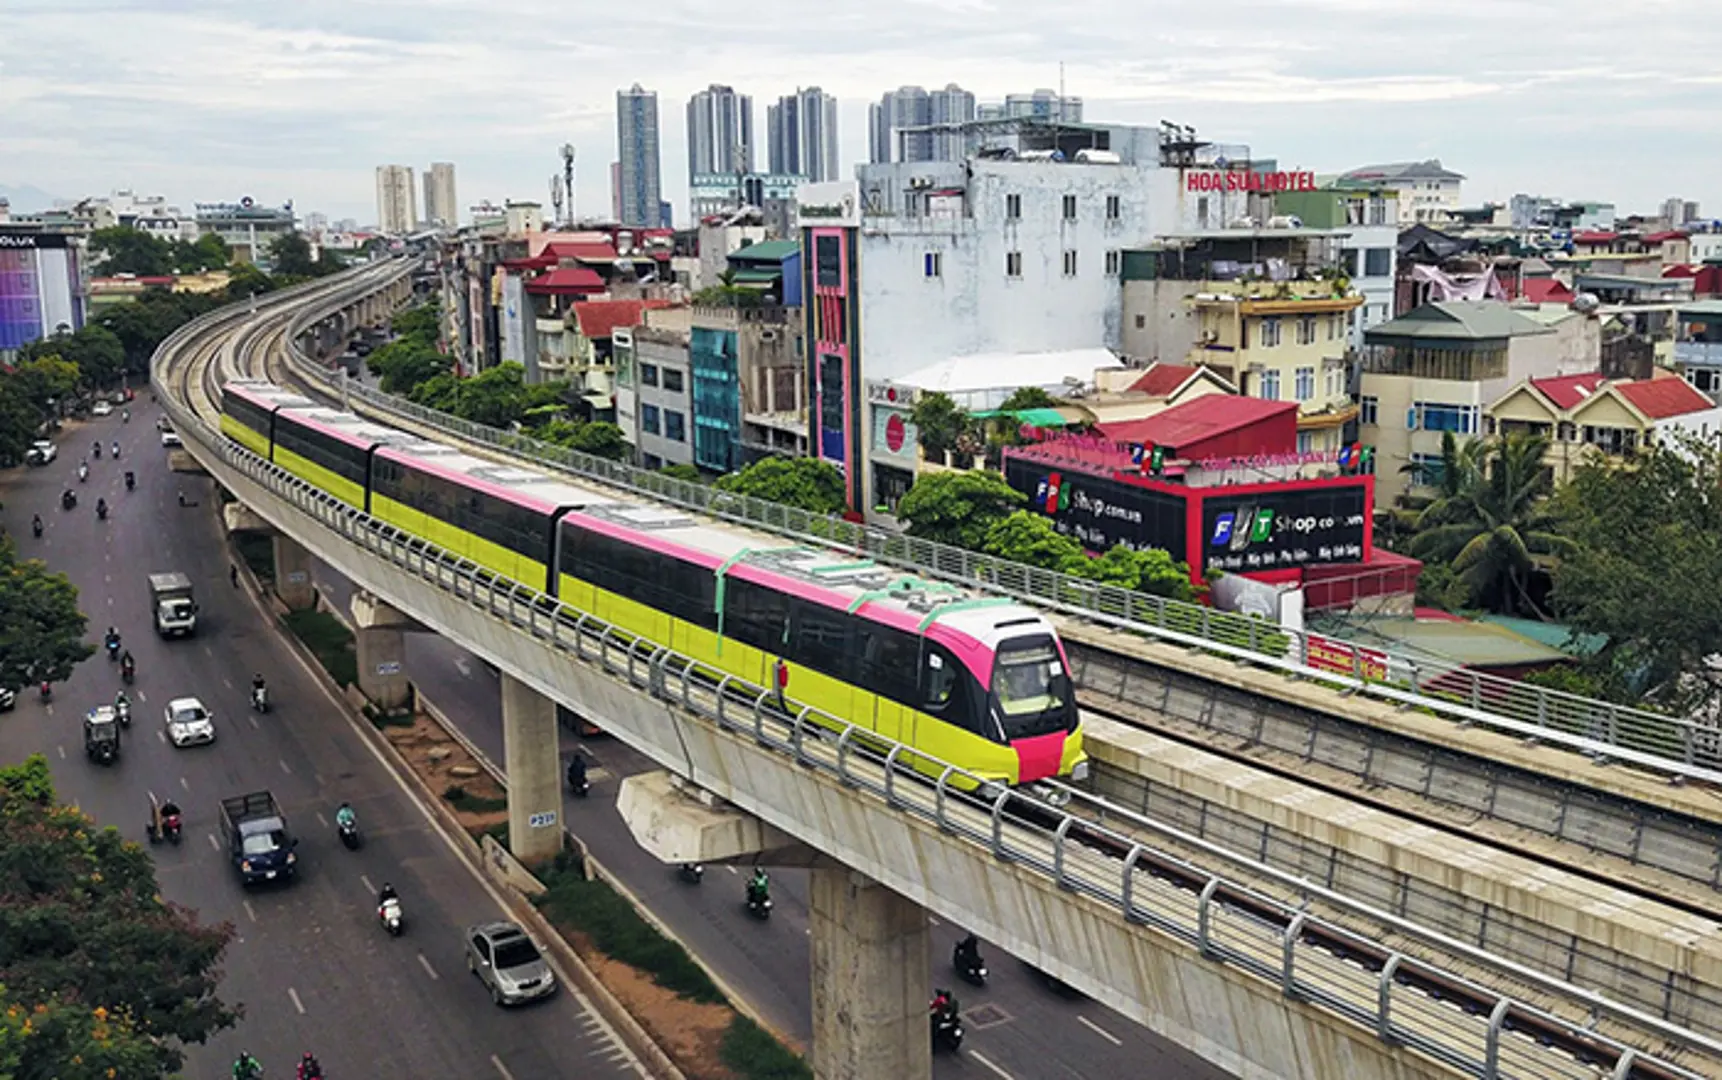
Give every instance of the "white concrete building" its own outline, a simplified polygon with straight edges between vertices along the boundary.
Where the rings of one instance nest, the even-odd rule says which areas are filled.
[[[1443,167],[1438,158],[1424,161],[1365,166],[1342,174],[1335,183],[1339,187],[1391,188],[1398,192],[1399,224],[1406,225],[1421,223],[1433,224],[1445,221],[1462,206],[1461,195],[1464,176]]]
[[[412,166],[398,165],[383,165],[376,168],[377,225],[380,231],[386,235],[397,236],[409,234],[416,231],[418,225],[415,174]]]
[[[424,178],[425,221],[431,226],[456,227],[459,223],[454,164],[445,162],[433,163]]]
[[[91,229],[126,227],[142,231],[163,240],[195,240],[198,234],[196,218],[167,203],[164,195],[140,196],[129,190],[118,190],[106,197],[97,197],[82,201],[75,208],[75,212],[89,220]]]

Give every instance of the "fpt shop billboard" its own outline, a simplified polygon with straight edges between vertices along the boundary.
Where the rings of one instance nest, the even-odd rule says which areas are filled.
[[[1359,562],[1364,560],[1368,504],[1365,482],[1352,484],[1270,489],[1258,487],[1237,495],[1224,488],[1206,489],[1202,501],[1202,567],[1237,573],[1278,570],[1312,564]]]
[[[1007,456],[1004,467],[1008,484],[1029,498],[1032,510],[1049,515],[1057,532],[1077,540],[1090,552],[1102,553],[1119,544],[1135,549],[1164,549],[1181,561],[1188,542],[1186,534],[1187,509],[1184,497],[1089,474],[1062,470],[1046,462]]]

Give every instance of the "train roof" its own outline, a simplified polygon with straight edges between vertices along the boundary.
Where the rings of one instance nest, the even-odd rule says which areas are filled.
[[[314,407],[316,403],[293,390],[262,380],[237,379],[223,383],[223,393],[232,393],[264,408],[293,407],[299,408]]]
[[[741,564],[796,583],[798,592],[840,602],[852,612],[865,608],[871,614],[895,613],[882,621],[923,630],[935,622],[957,628],[990,645],[998,639],[1001,624],[1041,624],[1050,634],[1051,628],[1039,614],[1007,598],[967,592],[949,584],[926,580],[860,556],[814,547],[793,545],[781,538],[727,522],[704,519],[675,508],[643,503],[615,503],[581,509],[581,516],[640,534],[650,543],[654,540],[699,552],[728,571]]]
[[[420,440],[413,445],[387,448],[379,451],[381,456],[457,482],[471,484],[494,496],[547,513],[566,507],[584,507],[615,503],[615,497],[546,473],[478,458],[443,444]]]
[[[431,453],[438,444],[431,443],[411,433],[378,424],[350,412],[308,403],[304,406],[282,405],[277,414],[277,418],[300,422],[311,428],[359,447],[367,449],[374,446],[422,447],[424,453]]]

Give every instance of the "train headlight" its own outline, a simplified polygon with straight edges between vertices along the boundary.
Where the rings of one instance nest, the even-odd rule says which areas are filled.
[[[1085,759],[1077,763],[1071,771],[1070,778],[1073,783],[1081,783],[1088,780],[1090,773],[1090,765],[1089,761]]]

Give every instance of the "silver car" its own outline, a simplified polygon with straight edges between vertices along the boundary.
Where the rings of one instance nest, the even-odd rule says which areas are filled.
[[[216,740],[212,716],[195,696],[171,700],[163,711],[167,737],[175,748],[209,744]]]
[[[511,922],[491,922],[468,927],[465,932],[465,950],[468,967],[489,989],[493,1002],[499,1006],[520,1003],[544,997],[554,992],[556,984],[553,972],[533,941],[518,925]]]

